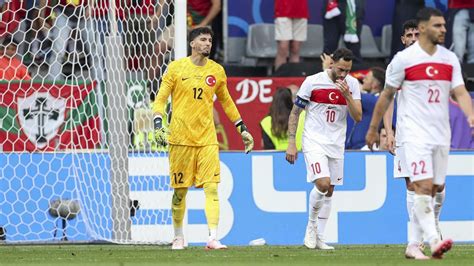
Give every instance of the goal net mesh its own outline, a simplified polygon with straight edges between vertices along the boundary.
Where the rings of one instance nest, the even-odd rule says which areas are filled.
[[[116,0],[112,3],[107,0],[84,1],[78,0],[59,0],[41,1],[1,0],[0,39],[0,240],[9,243],[39,243],[60,241],[79,242],[105,241],[119,243],[168,243],[172,237],[170,204],[172,195],[168,174],[167,149],[156,144],[153,138],[151,104],[166,66],[173,56],[171,20],[173,16],[173,1],[145,0]]]

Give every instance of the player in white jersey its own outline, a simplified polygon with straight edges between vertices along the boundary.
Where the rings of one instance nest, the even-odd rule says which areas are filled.
[[[394,178],[404,178],[406,185],[406,203],[409,220],[408,225],[408,244],[405,253],[405,257],[411,259],[427,259],[429,258],[422,253],[422,233],[419,227],[413,221],[413,198],[415,193],[413,185],[410,180],[408,171],[405,165],[403,146],[401,146],[399,138],[402,134],[400,131],[396,136],[392,130],[392,121],[394,109],[393,100],[383,118],[384,126],[387,129],[388,149],[394,156],[394,167],[393,172]],[[401,40],[402,44],[407,48],[416,42],[418,39],[419,32],[417,28],[417,22],[414,18],[405,22],[403,25]],[[435,205],[435,214],[439,214],[435,217],[439,219],[439,215],[444,196],[444,185],[442,191],[436,194],[439,204]],[[395,97],[398,101],[399,96]],[[437,226],[438,232],[440,228]]]
[[[308,248],[329,249],[335,249],[324,242],[324,229],[331,210],[331,199],[335,185],[343,185],[344,149],[347,111],[355,121],[359,122],[362,118],[362,111],[359,84],[357,80],[348,74],[352,67],[353,54],[350,50],[342,48],[335,51],[332,56],[334,62],[331,69],[307,77],[299,89],[295,103],[290,114],[288,127],[289,143],[286,153],[286,160],[293,165],[297,158],[297,150],[295,142],[295,138],[300,112],[305,109],[306,115],[304,126],[302,147],[307,169],[307,181],[314,184],[309,200],[309,219],[305,235],[304,243]]]
[[[446,30],[443,14],[438,9],[424,8],[417,13],[418,29],[420,33],[418,42],[400,52],[395,56],[387,70],[386,86],[376,105],[369,129],[366,138],[368,145],[371,149],[377,140],[377,128],[384,113],[398,88],[400,88],[397,128],[401,145],[404,147],[405,165],[415,189],[413,212],[414,216],[414,222],[420,226],[426,239],[430,245],[432,258],[441,258],[452,246],[452,239],[441,240],[436,229],[433,207],[433,198],[438,186],[444,185],[446,176],[451,134],[449,124],[449,116],[448,105],[450,93],[455,95],[471,126],[474,126],[474,114],[472,110],[471,98],[466,89],[462,78],[460,65],[455,54],[440,45],[444,42]]]

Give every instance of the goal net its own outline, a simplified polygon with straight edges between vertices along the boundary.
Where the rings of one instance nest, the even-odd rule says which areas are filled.
[[[172,0],[97,0],[93,1],[69,0],[30,1],[7,0],[1,1],[0,34],[1,47],[0,55],[0,240],[10,243],[70,241],[75,242],[105,241],[119,243],[166,243],[172,238],[170,202],[172,193],[169,182],[166,148],[155,144],[152,134],[152,115],[150,105],[158,88],[160,79],[168,63],[174,57],[172,20],[174,15]]]

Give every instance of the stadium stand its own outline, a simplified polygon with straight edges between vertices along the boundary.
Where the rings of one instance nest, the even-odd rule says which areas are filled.
[[[391,52],[392,31],[392,25],[390,24],[386,24],[388,25],[384,25],[382,29],[381,40],[381,52],[385,57],[389,57]]]
[[[308,24],[308,31],[307,38],[306,42],[303,42],[301,48],[300,56],[306,58],[319,58],[319,57],[323,52],[324,44],[323,33],[323,29],[322,25],[312,24]]]

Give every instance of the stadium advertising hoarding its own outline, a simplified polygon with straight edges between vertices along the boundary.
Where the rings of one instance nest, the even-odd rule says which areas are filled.
[[[256,141],[254,149],[258,150],[263,148],[261,140],[262,139],[261,132],[260,121],[269,114],[269,109],[273,99],[273,95],[277,88],[282,87],[286,87],[290,85],[295,85],[299,87],[304,80],[304,77],[253,77],[249,78],[241,77],[229,77],[227,83],[231,97],[233,98],[243,120]],[[227,140],[226,146],[230,150],[242,150],[243,146],[240,134],[236,131],[235,126],[226,116],[220,104],[216,102],[215,107],[219,114],[221,122],[224,128],[226,139],[218,135],[220,141]]]
[[[80,154],[0,153],[0,167],[6,170],[0,180],[0,225],[7,229],[7,241],[50,241],[60,237],[53,238],[54,227],[60,224],[48,214],[49,201],[59,198],[78,199],[81,203],[81,211],[75,219],[68,221],[66,234],[70,241],[89,241],[110,238],[112,230],[110,183],[109,176],[110,158],[104,153]],[[219,233],[224,243],[231,245],[246,245],[253,239],[264,238],[268,244],[302,245],[307,218],[307,200],[311,186],[306,182],[304,161],[301,154],[295,165],[289,165],[281,152],[255,152],[247,155],[233,152],[222,152],[221,157],[221,184],[219,188],[221,211]],[[364,244],[405,243],[407,222],[404,181],[392,179],[393,165],[392,156],[382,152],[346,152],[344,186],[338,187],[333,199],[332,211],[326,230],[328,242],[344,244]],[[168,167],[167,158],[159,155],[129,154],[130,198],[140,201],[140,208],[132,219],[132,239],[139,241],[168,241],[172,239],[170,202],[172,193],[169,187]],[[474,241],[474,165],[474,152],[451,152],[447,183],[447,198],[441,214],[441,227],[445,236],[453,237],[457,241]],[[207,229],[204,212],[204,193],[200,190],[191,190],[188,194],[185,233],[190,243],[204,243],[207,239]],[[30,165],[24,169],[18,165]]]

